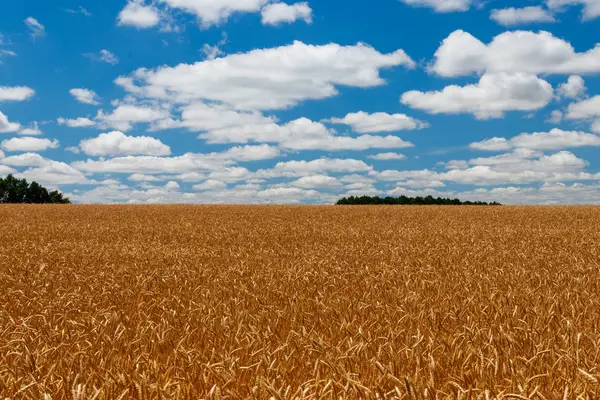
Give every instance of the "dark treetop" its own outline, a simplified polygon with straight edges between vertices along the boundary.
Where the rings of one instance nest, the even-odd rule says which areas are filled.
[[[63,197],[62,193],[55,190],[50,192],[45,188],[36,182],[29,183],[24,179],[16,179],[13,175],[9,175],[5,178],[0,178],[0,203],[11,203],[58,204],[70,204],[70,199]]]
[[[501,205],[496,202],[491,203],[481,202],[462,201],[458,199],[442,198],[435,198],[431,196],[421,197],[409,197],[405,196],[395,197],[386,197],[384,198],[376,196],[351,196],[342,198],[335,204],[340,205]]]

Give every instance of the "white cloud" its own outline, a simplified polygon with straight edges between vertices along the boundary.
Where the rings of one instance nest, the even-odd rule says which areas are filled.
[[[32,152],[43,151],[49,149],[57,148],[59,144],[58,140],[50,140],[45,138],[23,137],[13,138],[2,141],[0,145],[5,151],[14,152]]]
[[[533,74],[577,74],[596,73],[600,72],[600,46],[578,54],[570,43],[554,36],[549,32],[541,31],[537,33],[529,31],[508,31],[498,35],[487,45],[477,39],[470,34],[458,29],[448,36],[437,50],[434,56],[434,61],[429,70],[441,76],[450,77],[486,72],[503,72],[512,73],[519,72]]]
[[[195,15],[199,20],[202,26],[206,28],[212,25],[217,25],[227,20],[233,13],[254,13],[259,11],[270,0],[221,0],[217,1],[211,0],[158,0],[172,8],[176,8]]]
[[[336,136],[297,138],[291,140],[287,140],[279,144],[282,148],[297,150],[318,150],[331,151],[354,150],[354,151],[371,149],[402,148],[407,148],[415,146],[411,143],[403,140],[398,137],[390,135],[384,136],[363,135],[358,137],[340,136]]]
[[[596,96],[577,102],[569,104],[566,117],[569,119],[585,119],[592,118],[600,116],[600,95],[596,95]]]
[[[68,92],[79,102],[86,104],[95,105],[99,105],[99,99],[97,95],[94,91],[88,89],[82,88],[74,88]]]
[[[35,93],[35,91],[29,87],[19,86],[14,87],[0,86],[0,102],[5,101],[24,101],[30,99]]]
[[[137,123],[148,123],[171,118],[170,117],[170,112],[164,109],[155,107],[126,104],[121,104],[109,114],[105,114],[102,110],[99,111],[96,119],[101,126],[115,129],[123,131],[128,131]]]
[[[87,17],[91,17],[93,15],[88,10],[81,6],[79,6],[78,9],[65,9],[65,13],[66,12],[70,14],[81,14]]]
[[[584,79],[577,75],[573,75],[569,77],[567,82],[560,85],[557,90],[559,96],[571,99],[580,99],[584,97],[587,90]]]
[[[299,176],[327,172],[342,172],[346,173],[371,171],[372,167],[360,160],[352,159],[338,159],[323,158],[309,161],[302,160],[298,161],[279,162],[270,170],[264,170],[259,175],[263,174],[267,177],[286,176]]]
[[[396,153],[390,152],[386,152],[388,153],[381,153],[367,157],[370,159],[379,160],[405,160],[406,158],[407,157],[403,154]]]
[[[9,121],[7,116],[1,112],[0,113],[0,133],[7,133],[16,132],[20,130],[22,126],[18,123],[12,122]]]
[[[312,10],[307,1],[289,5],[285,3],[272,3],[265,6],[262,10],[262,23],[266,25],[277,25],[283,23],[291,23],[297,20],[303,20],[308,24],[312,23]]]
[[[279,156],[279,152],[276,148],[266,145],[259,146],[252,146],[234,147],[220,153],[208,153],[204,154],[188,153],[180,156],[170,157],[144,156],[135,156],[117,157],[109,159],[79,161],[73,162],[73,167],[85,172],[104,173],[155,174],[159,173],[178,174],[210,172],[209,179],[234,180],[242,180],[251,173],[243,167],[227,167],[238,162],[254,161],[268,159]]]
[[[129,0],[126,6],[119,14],[117,18],[118,22],[118,25],[125,26],[133,26],[140,29],[153,27],[159,24],[160,20],[160,14],[158,9],[152,5],[146,5],[144,0]]]
[[[83,56],[90,59],[90,60],[107,63],[113,65],[115,65],[119,63],[119,59],[116,55],[105,49],[103,49],[98,53],[84,53]]]
[[[163,156],[172,154],[170,148],[159,140],[148,136],[128,136],[118,131],[114,131],[107,133],[101,133],[98,137],[90,139],[82,140],[79,145],[80,148],[85,154],[93,156],[111,156],[134,155],[144,155]]]
[[[61,117],[57,119],[58,124],[61,125],[65,125],[72,128],[89,127],[94,126],[97,124],[96,123],[88,118],[84,118],[82,117],[75,119],[66,119]]]
[[[472,113],[479,119],[497,118],[502,117],[505,111],[530,111],[539,109],[547,105],[553,97],[553,88],[548,82],[533,75],[521,73],[495,73],[483,75],[477,84],[472,84],[461,87],[456,85],[447,86],[443,90],[431,92],[410,91],[403,94],[401,98],[402,103],[416,109],[420,109],[433,114],[449,114]]]
[[[106,63],[108,63],[114,65],[118,64],[119,60],[117,56],[116,56],[112,53],[109,51],[104,49],[100,51],[100,60]]]
[[[326,175],[312,175],[308,176],[302,177],[290,183],[290,185],[306,189],[331,188],[341,187],[343,185],[335,177],[331,177]]]
[[[180,186],[177,182],[173,181],[170,181],[166,183],[164,187],[167,190],[172,191],[176,191],[180,190]]]
[[[29,31],[30,36],[33,38],[44,36],[46,33],[45,28],[39,21],[32,17],[29,17],[24,20],[24,22],[26,26]]]
[[[17,173],[17,169],[16,171],[15,169],[4,165],[0,165],[0,176],[8,175],[9,174],[13,174]]]
[[[36,136],[41,135],[42,131],[40,130],[38,122],[33,122],[30,127],[22,128],[19,132],[19,134],[23,135]]]
[[[197,191],[217,190],[221,190],[227,188],[227,184],[219,180],[207,180],[199,184],[193,186],[193,189]]]
[[[548,7],[555,10],[560,11],[566,6],[579,5],[583,5],[582,19],[586,21],[594,19],[600,16],[600,1],[596,0],[546,0]]]
[[[10,156],[2,159],[2,163],[8,165],[16,167],[40,167],[47,166],[52,164],[52,160],[47,159],[40,155],[36,153],[32,153],[28,152],[29,153],[18,154],[20,155]]]
[[[278,157],[280,153],[279,149],[265,144],[254,146],[246,145],[248,146],[238,146],[230,148],[225,151],[218,153],[210,153],[206,156],[213,159],[232,160],[243,162],[256,161],[270,159]]]
[[[600,134],[600,120],[597,120],[592,123],[591,130],[596,133]]]
[[[354,113],[349,113],[343,118],[333,118],[323,121],[338,124],[343,124],[351,126],[354,131],[360,133],[392,132],[396,131],[407,130],[422,129],[430,126],[426,123],[415,119],[404,114],[391,114],[380,112],[371,114],[361,111]]]
[[[441,13],[454,12],[460,12],[467,11],[474,2],[473,0],[401,0],[405,3],[412,6],[433,8],[434,11]]]
[[[495,137],[493,138],[484,140],[484,141],[469,144],[470,148],[475,150],[492,151],[501,151],[510,150],[512,147],[509,142],[506,138]]]
[[[141,182],[152,182],[161,181],[161,179],[152,175],[149,175],[137,173],[133,174],[128,177],[128,180],[132,181]]]
[[[202,103],[195,103],[183,109],[181,123],[175,124],[169,127],[186,127],[193,131],[205,131],[198,136],[210,143],[246,143],[250,142],[277,143],[281,149],[300,150],[328,150],[332,151],[349,150],[364,150],[372,148],[400,148],[413,147],[411,143],[391,135],[383,137],[367,135],[357,137],[343,136],[338,136],[334,130],[327,128],[324,124],[305,118],[300,118],[281,125],[276,123],[276,118],[268,117],[257,111],[241,111],[235,110],[228,106]],[[390,125],[385,126],[387,130]]]
[[[548,132],[523,133],[509,140],[498,137],[471,144],[470,148],[479,150],[492,151],[501,151],[513,148],[518,149],[551,150],[557,150],[569,148],[596,146],[600,146],[600,136],[593,134],[577,131],[566,131],[559,129],[553,129]]]
[[[31,181],[36,181],[44,185],[51,186],[77,184],[90,184],[92,183],[83,173],[64,163],[51,160],[49,164],[36,168],[32,168],[18,174],[19,178],[24,178]]]
[[[535,23],[543,23],[556,22],[554,16],[547,10],[540,6],[527,6],[529,7],[517,8],[512,7],[501,9],[495,9],[491,11],[490,18],[496,22],[504,26],[511,26]]]
[[[557,124],[561,122],[563,118],[563,113],[559,110],[553,110],[551,113],[550,118],[545,122],[551,122],[549,123]]]
[[[253,50],[247,53],[235,54],[212,60],[201,61],[192,65],[182,64],[175,67],[163,67],[153,70],[139,69],[131,77],[121,77],[114,81],[132,94],[141,97],[168,100],[175,103],[186,104],[201,100],[215,101],[229,104],[238,109],[253,110],[284,109],[305,100],[329,98],[338,94],[337,85],[365,88],[383,85],[385,81],[378,75],[381,69],[399,66],[414,67],[415,63],[401,50],[388,54],[382,54],[371,47],[360,43],[354,46],[341,46],[334,43],[320,46],[309,45],[296,41],[290,45],[274,48]]]

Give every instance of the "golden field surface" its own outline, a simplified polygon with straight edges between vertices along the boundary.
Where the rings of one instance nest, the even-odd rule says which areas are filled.
[[[516,207],[190,206],[1,206],[0,215],[0,398],[21,399],[334,399],[382,398],[410,399],[599,399],[600,391],[600,208]]]

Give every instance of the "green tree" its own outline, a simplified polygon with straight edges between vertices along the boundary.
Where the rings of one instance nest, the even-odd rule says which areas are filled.
[[[342,198],[338,200],[337,205],[501,205],[496,202],[491,203],[481,202],[473,202],[469,201],[463,202],[459,199],[441,198],[440,197],[436,198],[430,195],[425,197],[418,196],[413,198],[403,195],[399,197],[389,197],[382,198],[378,196],[351,196]]]
[[[54,204],[69,204],[70,200],[57,191],[50,192],[45,188],[36,182],[29,183],[24,179],[16,179],[13,175],[9,175],[5,178],[0,178],[0,203],[17,203]]]

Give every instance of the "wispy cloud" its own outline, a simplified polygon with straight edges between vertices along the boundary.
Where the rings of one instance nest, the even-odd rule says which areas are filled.
[[[29,31],[30,36],[33,38],[44,36],[46,33],[44,25],[43,25],[36,19],[32,17],[27,17],[24,21]]]
[[[103,62],[113,65],[115,65],[119,63],[119,59],[116,55],[105,49],[104,49],[97,53],[84,53],[83,56],[90,59],[94,61]]]
[[[80,5],[78,9],[65,9],[65,12],[72,14],[81,14],[87,17],[94,15],[91,13],[85,8],[81,6]]]

